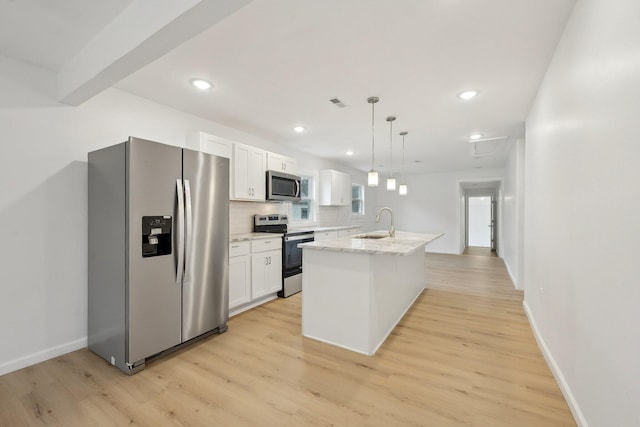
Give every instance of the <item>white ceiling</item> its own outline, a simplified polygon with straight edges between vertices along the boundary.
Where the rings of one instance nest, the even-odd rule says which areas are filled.
[[[244,130],[283,145],[284,155],[288,147],[348,164],[363,171],[371,168],[371,107],[365,100],[370,96],[381,97],[376,107],[376,169],[389,170],[389,127],[384,117],[394,114],[394,170],[398,172],[401,155],[400,131],[409,131],[406,140],[407,172],[439,171],[499,167],[504,164],[509,143],[524,135],[524,121],[575,0],[254,0],[214,25],[118,82],[117,88],[238,129]],[[0,54],[54,69],[61,66],[96,32],[131,2],[123,0],[106,2],[25,0],[0,0]],[[473,159],[467,137],[477,131],[487,138],[507,136],[492,153]],[[202,93],[189,86],[188,79],[196,76],[212,80],[215,89]],[[474,100],[464,102],[456,97],[456,93],[472,88],[481,92]],[[337,96],[347,107],[339,109],[328,101]],[[308,130],[296,135],[292,127],[301,124]],[[347,148],[356,151],[352,158],[345,155]],[[29,37],[19,39],[20,31],[28,31]],[[201,0],[213,4],[225,0]]]
[[[82,49],[86,43],[119,14],[132,0],[91,1],[80,0],[0,0],[0,54],[51,70],[58,70]]]

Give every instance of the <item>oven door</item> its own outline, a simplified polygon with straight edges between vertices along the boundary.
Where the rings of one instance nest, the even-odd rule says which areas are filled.
[[[302,272],[302,259],[303,249],[298,248],[298,244],[314,241],[314,234],[312,233],[289,236],[284,236],[283,253],[283,276],[286,277]]]

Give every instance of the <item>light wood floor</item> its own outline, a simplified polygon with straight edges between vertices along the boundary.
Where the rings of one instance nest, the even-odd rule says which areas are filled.
[[[571,426],[576,424],[534,340],[522,308],[522,293],[513,289],[500,258],[428,254],[427,259],[428,287],[373,358],[300,337],[301,295],[277,300],[232,318],[227,333],[207,339],[176,353],[147,365],[146,369],[129,378],[90,352],[82,350],[0,377],[0,426],[44,425],[77,426],[128,425],[163,426],[434,426],[464,425],[485,426]]]
[[[483,256],[494,257],[498,257],[497,253],[496,252],[491,250],[491,248],[487,247],[476,247],[470,246],[465,248],[463,252],[463,255]]]

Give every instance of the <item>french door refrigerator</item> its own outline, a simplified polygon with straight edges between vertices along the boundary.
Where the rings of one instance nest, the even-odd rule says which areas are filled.
[[[145,362],[196,338],[226,331],[229,316],[228,291],[229,159],[131,137],[126,142],[88,153],[89,238],[88,275],[88,344],[90,349],[126,373],[132,374],[144,368]]]

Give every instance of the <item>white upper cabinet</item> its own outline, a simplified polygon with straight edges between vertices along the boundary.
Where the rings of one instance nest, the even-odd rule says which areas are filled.
[[[291,174],[295,174],[297,170],[297,162],[295,159],[271,152],[267,152],[267,169]]]
[[[348,174],[332,169],[326,169],[324,170],[320,170],[320,206],[347,206],[351,204],[351,182],[350,177]]]
[[[244,144],[233,143],[233,152],[231,174],[231,200],[239,200],[265,201],[266,165],[267,152]]]
[[[212,135],[202,132],[196,132],[189,135],[188,134],[186,147],[190,149],[231,159],[233,143],[231,141]]]

